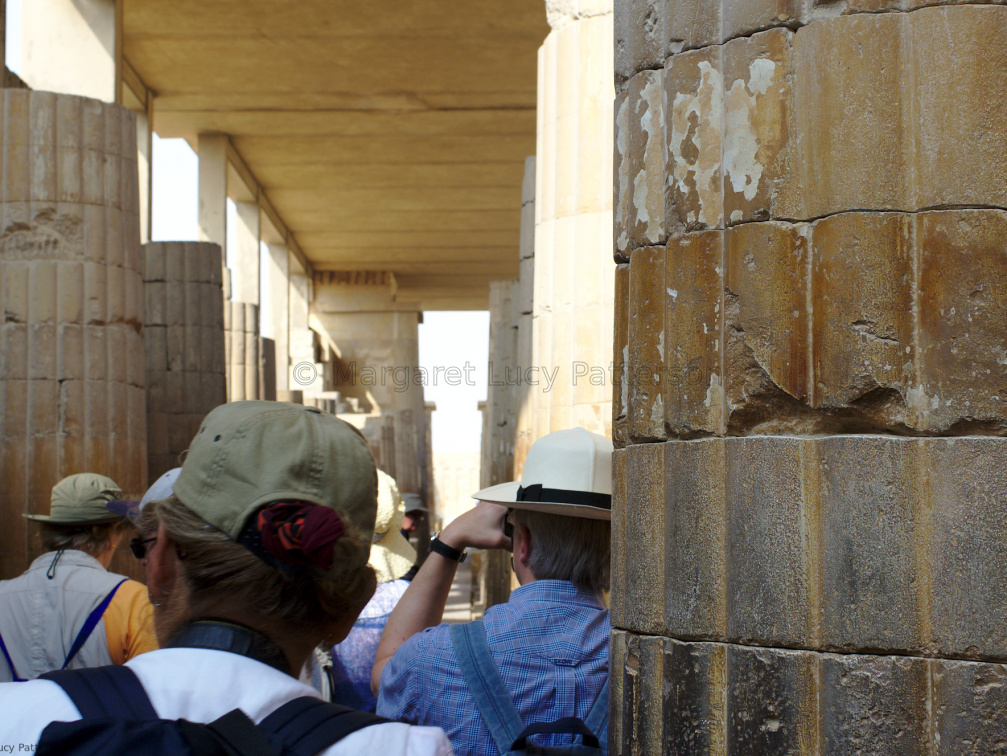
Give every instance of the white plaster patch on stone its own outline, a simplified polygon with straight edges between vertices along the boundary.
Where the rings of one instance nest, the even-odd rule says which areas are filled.
[[[649,171],[648,168],[657,162],[663,171],[665,160],[655,161],[651,158],[654,150],[661,151],[664,141],[663,91],[660,75],[648,75],[647,82],[641,91],[641,102],[646,108],[640,120],[641,129],[647,136],[642,168],[634,179],[634,192],[633,201],[636,212],[636,222],[646,225],[646,238],[651,241],[656,241],[660,238],[663,218],[664,197],[663,193],[664,179],[661,171]]]
[[[666,291],[669,296],[674,300],[677,300],[678,293],[677,290],[672,289],[667,287]]]
[[[704,403],[707,408],[711,408],[716,400],[719,403],[721,387],[719,377],[716,373],[711,375],[710,383]]]
[[[734,209],[731,214],[731,222],[737,222],[743,220],[743,212],[738,209]]]
[[[652,427],[662,427],[664,420],[664,414],[663,399],[659,393],[656,397],[651,409],[651,423]]]
[[[662,363],[664,362],[664,331],[662,330],[659,334],[658,344],[657,346],[658,350]]]
[[[721,168],[721,140],[723,105],[723,79],[708,61],[699,62],[701,82],[696,94],[677,93],[672,107],[670,148],[674,179],[680,192],[686,195],[690,192],[687,181],[691,174],[694,180],[699,207],[698,220],[710,227],[720,226],[723,216],[722,191],[714,180]],[[695,161],[689,162],[684,158],[684,148],[690,132],[690,118],[694,114],[698,125],[693,138],[697,155]],[[690,223],[697,221],[695,214],[690,211],[687,218]]]
[[[761,58],[752,62],[749,68],[750,73],[749,82],[749,89],[753,94],[764,95],[773,82],[775,71],[777,64],[771,59],[765,58]]]
[[[628,217],[629,167],[629,161],[627,160],[628,106],[627,100],[623,99],[616,114],[616,129],[617,133],[616,146],[619,157],[618,179],[619,193],[616,214],[616,218],[620,219],[620,232],[616,241],[618,249],[625,250],[629,242],[626,221]]]
[[[724,145],[724,174],[730,180],[732,188],[736,193],[743,193],[746,200],[751,201],[756,195],[764,167],[757,162],[758,139],[754,126],[752,116],[756,106],[756,96],[749,94],[742,79],[738,79],[732,85],[726,97]]]
[[[940,401],[938,395],[928,396],[922,384],[915,388],[911,388],[907,393],[906,399],[908,408],[916,413],[920,427],[925,430],[930,427],[929,412],[938,409],[940,405]]]

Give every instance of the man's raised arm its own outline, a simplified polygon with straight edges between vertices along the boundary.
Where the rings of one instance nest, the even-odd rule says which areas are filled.
[[[371,679],[373,694],[378,697],[381,672],[398,649],[410,636],[441,622],[449,593],[459,562],[431,550],[419,571],[391,614],[382,634]],[[507,513],[507,507],[480,501],[475,507],[457,518],[440,534],[439,539],[443,544],[459,552],[469,548],[493,549],[500,548],[510,549],[511,541],[504,533],[504,523]]]

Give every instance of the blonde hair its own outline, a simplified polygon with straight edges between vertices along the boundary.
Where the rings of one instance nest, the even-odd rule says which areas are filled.
[[[374,571],[366,564],[371,542],[352,531],[348,518],[343,519],[346,531],[335,544],[331,569],[314,575],[292,574],[274,569],[242,545],[234,542],[223,532],[203,520],[174,496],[149,503],[142,513],[144,530],[156,530],[160,522],[179,549],[182,578],[186,585],[190,610],[196,616],[212,616],[214,608],[225,602],[231,606],[238,606],[252,617],[290,632],[297,632],[307,637],[325,638],[334,620],[358,613],[373,593],[375,581]]]

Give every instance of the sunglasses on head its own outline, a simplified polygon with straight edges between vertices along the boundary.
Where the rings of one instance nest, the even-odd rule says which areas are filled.
[[[137,538],[130,539],[129,546],[132,553],[137,559],[141,559],[145,558],[148,548],[148,544],[152,544],[157,541],[157,536],[145,539]]]

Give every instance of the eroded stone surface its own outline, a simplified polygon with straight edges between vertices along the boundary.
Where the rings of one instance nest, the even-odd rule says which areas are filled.
[[[666,55],[665,47],[667,35],[665,16],[668,0],[626,0],[615,4],[614,12],[615,42],[615,73],[617,81],[630,78],[641,70],[663,66]]]
[[[723,327],[723,232],[690,234],[668,241],[667,248],[665,291],[665,420],[670,433],[675,437],[684,438],[706,433],[722,434],[725,430],[724,366],[722,361]]]
[[[683,643],[667,638],[664,643],[664,661],[663,666],[665,690],[663,733],[663,755],[690,756],[694,754],[720,754],[726,751],[727,645],[696,643]]]
[[[908,657],[851,655],[841,656],[826,654],[821,657],[821,753],[894,753],[923,756],[932,753],[930,736],[928,660]]]
[[[1007,236],[1007,213],[997,210],[958,210],[917,215],[917,246],[919,278],[919,332],[920,368],[913,405],[917,418],[915,424],[923,430],[951,429],[983,431],[1002,430],[1007,424],[1007,254],[1003,241]]]
[[[727,650],[727,741],[729,754],[796,754],[815,753],[813,744],[816,739],[817,701],[816,656],[806,652],[758,649],[730,646]]]
[[[940,660],[932,663],[932,710],[935,747],[933,752],[941,755],[970,756],[1003,753],[1007,744],[1007,666]]]
[[[665,251],[663,247],[647,247],[635,250],[630,261],[630,280],[628,342],[628,431],[630,440],[639,442],[663,439],[665,435],[664,423],[665,413],[663,399],[663,365],[665,357],[664,311],[662,305],[665,299]]]
[[[809,249],[808,240],[800,227],[771,222],[755,224],[743,224],[725,233],[724,317],[725,381],[727,403],[730,414],[729,430],[741,425],[766,426],[795,413],[787,407],[794,403],[806,403],[809,397],[808,380],[809,311],[807,294]]]
[[[673,545],[665,555],[664,589],[666,594],[665,607],[665,633],[678,638],[698,638],[721,640],[726,637],[727,547],[727,507],[724,487],[726,479],[725,441],[719,439],[701,442],[673,442],[665,444],[665,512],[666,544]]]
[[[847,213],[827,218],[815,224],[813,234],[811,295],[814,311],[812,336],[814,343],[812,391],[814,406],[828,408],[875,403],[883,413],[895,391],[899,396],[886,422],[894,425],[906,422],[904,397],[908,395],[914,379],[914,256],[912,218],[903,214]]]
[[[628,397],[629,383],[628,376],[630,271],[628,263],[616,266],[615,278],[614,329],[612,385],[612,413],[613,443],[618,448],[625,446],[629,441],[628,420],[628,411],[629,401]]]
[[[623,557],[625,576],[623,614],[626,628],[649,634],[659,634],[664,626],[665,608],[664,592],[656,588],[661,580],[657,576],[663,575],[666,550],[665,535],[665,464],[663,444],[645,444],[628,447],[625,451],[626,457],[624,470],[626,495]]]

